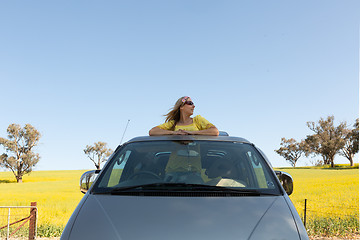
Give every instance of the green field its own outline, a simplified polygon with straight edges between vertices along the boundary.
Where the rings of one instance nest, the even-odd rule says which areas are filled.
[[[292,169],[288,168],[286,169],[279,169],[291,174],[294,180],[294,192],[290,197],[301,216],[304,217],[304,204],[306,198],[307,200],[307,224],[308,232],[312,235],[338,235],[357,234],[359,227],[359,169],[348,169],[300,168]],[[38,206],[38,236],[41,237],[59,236],[67,221],[83,195],[79,190],[79,181],[81,174],[86,170],[78,170],[74,171],[37,171],[33,172],[29,175],[24,176],[23,183],[16,183],[14,176],[11,172],[0,172],[0,206],[29,206],[31,201],[37,202]],[[7,210],[0,210],[0,227],[6,224],[7,218]],[[23,213],[18,213],[19,215],[28,213],[28,209]]]

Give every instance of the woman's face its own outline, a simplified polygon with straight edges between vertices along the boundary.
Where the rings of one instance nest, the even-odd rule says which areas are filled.
[[[185,103],[184,105],[180,107],[180,111],[185,114],[188,115],[192,115],[194,111],[195,105],[193,104],[191,106],[192,100],[189,96],[189,98],[187,98]]]

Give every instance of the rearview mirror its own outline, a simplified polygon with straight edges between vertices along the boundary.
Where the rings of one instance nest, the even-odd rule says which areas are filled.
[[[288,195],[291,195],[293,191],[293,180],[290,174],[289,174],[285,172],[279,171],[275,171],[276,174],[279,180],[285,191]]]
[[[80,179],[80,191],[85,194],[88,191],[95,180],[97,176],[100,171],[101,170],[90,170],[92,171],[88,171],[83,174],[82,175]]]

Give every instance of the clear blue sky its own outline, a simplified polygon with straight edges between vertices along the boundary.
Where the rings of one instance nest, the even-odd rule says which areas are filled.
[[[98,141],[105,141],[114,150],[120,142],[127,122],[131,120],[123,141],[142,135],[147,135],[150,128],[163,122],[165,114],[182,95],[190,95],[196,104],[195,115],[200,114],[231,135],[244,137],[253,142],[263,150],[275,167],[291,166],[273,150],[278,148],[282,137],[300,140],[312,133],[306,126],[306,121],[315,121],[333,114],[336,122],[345,121],[351,126],[359,114],[359,32],[360,4],[359,0],[287,1],[272,1],[264,0],[252,1],[182,0],[94,1],[90,0],[62,1],[0,1],[0,93],[1,99],[0,136],[6,137],[6,130],[10,123],[24,124],[30,123],[42,133],[39,146],[34,150],[42,156],[35,170],[92,169],[94,165],[83,152],[84,147]],[[308,165],[317,158],[303,158],[299,160],[300,165]],[[336,163],[349,163],[346,159],[337,156]]]

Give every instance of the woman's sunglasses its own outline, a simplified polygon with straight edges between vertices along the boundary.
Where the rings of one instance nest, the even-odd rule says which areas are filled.
[[[195,104],[191,101],[186,101],[185,104],[189,105],[193,105]]]

